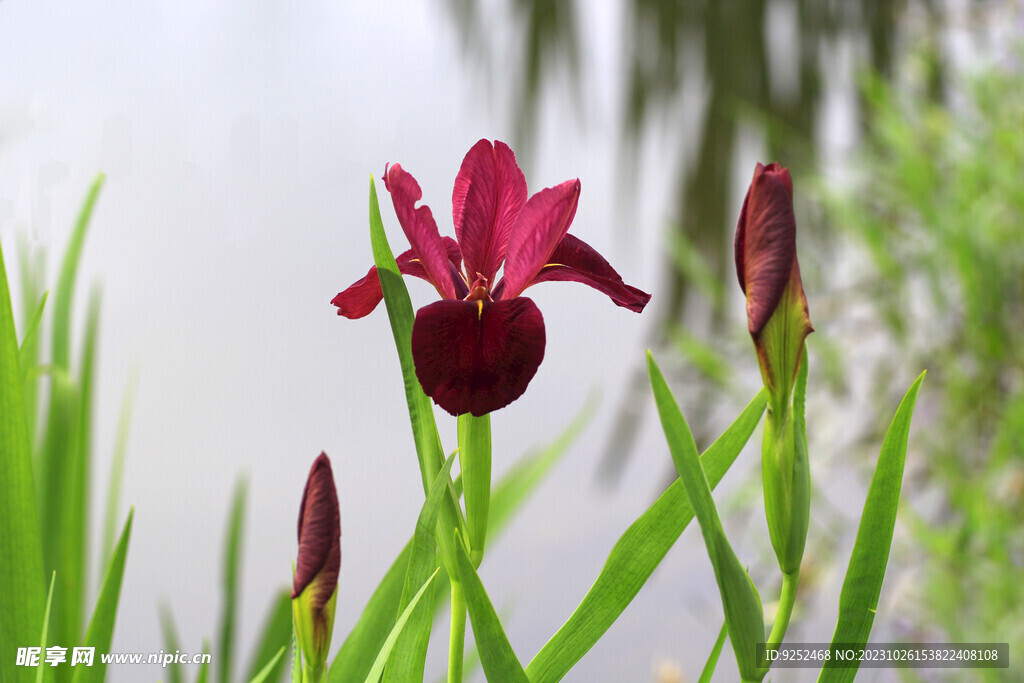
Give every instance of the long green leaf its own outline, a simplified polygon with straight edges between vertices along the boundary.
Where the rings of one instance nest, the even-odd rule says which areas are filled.
[[[266,664],[276,653],[289,645],[292,633],[292,606],[289,588],[279,590],[272,602],[251,660],[246,680],[256,679],[266,668]],[[286,660],[282,657],[277,657],[275,666],[271,667],[264,680],[279,681],[284,678]]]
[[[510,644],[496,612],[476,571],[462,544],[457,543],[460,577],[472,625],[478,654],[488,680],[512,683],[519,681],[525,682],[529,680]]]
[[[49,295],[49,291],[45,291],[42,295],[30,319],[19,349],[19,357],[22,370],[23,379],[27,372],[29,367],[34,364],[36,356],[36,352],[38,344],[38,332],[45,308],[46,303]]]
[[[384,231],[374,182],[371,177],[370,190],[370,229],[373,254],[400,362],[408,408],[425,496],[429,490],[444,462],[444,454],[430,400],[425,394],[416,376],[411,348],[411,336],[414,317],[410,298]],[[461,534],[465,535],[465,523],[451,486],[443,502],[438,523],[443,532],[437,537],[445,567],[451,572],[456,559],[449,530],[458,529]]]
[[[137,383],[137,375],[134,371],[127,383],[123,397],[119,416],[116,439],[110,471],[106,505],[103,539],[101,547],[101,558],[107,558],[111,551],[116,531],[116,526],[123,475],[124,465],[126,458],[128,437],[132,410]]]
[[[532,683],[558,681],[584,656],[630,603],[693,517],[682,483],[678,478],[623,534],[612,549],[599,576],[580,604],[568,620],[531,661],[526,670]],[[701,463],[710,486],[716,486],[744,447],[766,408],[767,393],[762,389],[724,433],[704,452]]]
[[[3,606],[0,610],[0,680],[19,680],[13,653],[38,639],[41,630],[46,600],[38,513],[34,487],[27,419],[23,395],[22,373],[19,364],[19,350],[3,254],[0,248],[0,493],[0,596]]]
[[[114,552],[100,591],[83,643],[84,647],[94,647],[97,653],[109,653],[114,629],[123,575],[131,532],[134,509],[129,514],[122,533]],[[106,665],[97,658],[92,667],[76,666],[72,683],[101,683],[105,677]]]
[[[238,608],[238,589],[242,550],[241,547],[244,528],[244,520],[246,493],[246,484],[244,480],[238,480],[232,502],[228,532],[225,544],[223,575],[223,602],[219,636],[218,673],[220,683],[228,683],[231,679],[232,663],[235,638],[234,634]]]
[[[286,646],[281,646],[273,657],[256,675],[251,678],[251,683],[264,683],[269,680],[270,681],[276,680],[280,676],[274,672],[283,671],[283,657],[286,650]]]
[[[910,426],[916,399],[926,372],[922,372],[903,397],[885,437],[868,492],[856,538],[840,596],[838,621],[832,640],[833,645],[862,645],[867,643],[876,611],[888,560],[899,501]],[[827,683],[852,681],[856,677],[857,667],[831,668],[826,665],[818,679]]]
[[[437,573],[435,530],[442,500],[450,484],[450,471],[455,458],[453,453],[446,461],[432,486],[418,518],[412,542],[412,551],[405,579],[400,608],[404,612],[421,586]],[[385,672],[385,681],[396,681],[400,683],[423,679],[426,656],[433,618],[433,595],[428,593],[427,600],[408,617],[408,622],[396,641]]]
[[[438,570],[434,571],[415,595],[397,619],[393,628],[386,639],[371,668],[365,679],[365,683],[375,683],[380,680],[393,647],[406,625],[410,616],[416,608],[425,593],[432,584]]]
[[[71,317],[75,281],[86,234],[97,198],[106,178],[101,172],[94,181],[80,209],[62,265],[59,277],[54,306],[53,352],[53,364],[67,371],[70,363]]]
[[[33,248],[28,245],[27,241],[19,240],[19,255],[22,307],[25,312],[35,309],[37,313],[42,313],[41,299],[48,296],[50,292],[43,292],[45,277],[45,250],[41,247]],[[32,371],[38,362],[40,335],[30,333],[34,322],[30,321],[20,349],[25,409],[29,429],[30,453],[37,435],[37,404],[38,384],[37,377]]]
[[[49,619],[51,611],[54,587],[57,574],[53,573],[51,579],[47,595],[46,608],[40,642],[41,652],[45,652],[48,645],[48,637]],[[48,672],[49,667],[41,660],[38,667],[35,679],[36,683],[42,683]]]
[[[199,668],[196,679],[196,683],[208,683],[210,672],[210,662],[204,659]],[[211,644],[208,639],[204,638],[202,645],[203,648],[202,653],[211,653]]]
[[[170,606],[167,604],[163,604],[160,609],[160,620],[165,650],[167,653],[181,651],[181,643]],[[183,683],[183,676],[181,663],[175,662],[171,662],[165,669],[168,679],[168,683]]]
[[[760,602],[747,573],[739,561],[727,539],[703,469],[691,431],[664,377],[653,358],[652,353],[647,352],[648,370],[658,412],[674,463],[702,532],[718,585],[725,613],[727,627],[742,678],[746,680],[760,680],[755,652],[757,644],[763,642],[765,637],[763,616]]]

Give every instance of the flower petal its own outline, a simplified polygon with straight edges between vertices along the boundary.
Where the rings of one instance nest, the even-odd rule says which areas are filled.
[[[381,287],[376,267],[371,267],[366,276],[350,286],[332,299],[331,303],[338,308],[338,315],[353,319],[361,318],[373,311],[383,298]],[[396,263],[402,275],[410,275],[429,281],[431,280],[411,249],[399,255],[396,259]],[[457,242],[449,237],[442,237],[450,264],[455,267],[456,271],[460,268],[462,259]]]
[[[414,178],[402,169],[398,163],[385,168],[384,179],[385,185],[391,195],[396,214],[413,250],[430,280],[443,299],[455,299],[454,285],[446,256],[446,250],[428,206],[414,207],[422,197],[422,191]]]
[[[413,328],[411,343],[416,374],[425,392],[442,408],[453,415],[468,413],[479,416],[506,406],[523,394],[543,359],[545,344],[543,317],[530,298],[517,298],[509,301],[492,302],[478,301],[439,301],[418,310]]]
[[[624,283],[621,277],[598,252],[581,240],[570,234],[566,234],[553,253],[550,260],[533,280],[530,285],[546,281],[573,281],[588,285],[607,295],[618,305],[638,313],[642,311],[651,298],[650,294]]]
[[[526,201],[527,189],[525,178],[517,164],[514,153],[507,145],[498,141],[479,140],[465,156],[455,182],[452,200],[455,231],[464,257],[468,279],[472,282],[479,272],[492,286],[494,277],[504,258],[512,225]]]
[[[324,606],[336,588],[341,559],[340,542],[340,515],[336,489],[331,466],[326,454],[320,453],[311,467],[303,495],[298,522],[298,537],[299,547],[293,583],[292,599],[297,598],[311,583],[316,593],[311,601],[318,610]]]
[[[792,183],[788,170],[774,163],[766,167],[759,163],[744,201],[737,227],[735,242],[735,257],[738,279],[747,299],[748,326],[751,334],[758,334],[777,307],[789,280],[796,256],[796,226],[792,203]]]
[[[567,232],[575,214],[580,192],[580,181],[576,179],[541,191],[533,195],[524,206],[511,230],[506,257],[501,298],[507,300],[516,298],[525,288],[531,284],[543,266],[550,262],[550,257]]]

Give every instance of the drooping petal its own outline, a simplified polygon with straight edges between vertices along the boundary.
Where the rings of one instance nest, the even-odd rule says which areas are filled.
[[[651,298],[650,294],[624,283],[621,277],[598,252],[581,240],[570,234],[566,234],[550,258],[550,262],[543,267],[530,285],[546,281],[573,281],[588,285],[607,295],[618,305],[638,313],[642,311]]]
[[[545,333],[542,315],[531,299],[521,297],[507,301],[440,301],[419,309],[412,332],[412,351],[417,376],[425,392],[442,408],[453,415],[468,413],[479,416],[504,407],[523,394],[543,359],[545,344]]]
[[[465,260],[467,277],[472,281],[480,274],[493,286],[494,277],[504,258],[512,226],[526,201],[527,189],[525,178],[517,164],[514,153],[507,145],[498,141],[479,140],[465,156],[455,182],[452,200],[455,231]]]
[[[312,605],[318,609],[324,606],[336,588],[341,559],[340,542],[340,515],[336,489],[331,466],[326,454],[320,453],[311,467],[303,495],[298,522],[298,537],[299,547],[293,584],[292,599],[297,597],[312,583],[317,595],[312,596]]]
[[[454,285],[448,263],[445,246],[439,233],[429,207],[425,205],[416,208],[415,204],[422,198],[422,191],[415,179],[397,164],[385,168],[384,179],[385,185],[391,195],[396,214],[413,250],[430,280],[444,299],[455,299]]]
[[[735,242],[735,258],[738,278],[747,300],[748,325],[751,335],[757,335],[771,316],[778,304],[788,283],[796,254],[795,219],[792,204],[792,183],[788,170],[774,163],[766,167],[759,163],[744,201],[737,227]]]
[[[338,308],[337,314],[352,319],[361,318],[373,311],[383,298],[381,287],[376,267],[371,267],[366,276],[335,296],[331,303]],[[396,257],[396,263],[402,275],[410,275],[429,281],[429,277],[411,248]],[[449,261],[457,271],[461,265],[461,255],[457,242],[449,237],[442,237]]]
[[[552,188],[545,189],[533,195],[524,206],[511,230],[506,256],[501,299],[506,300],[513,299],[531,284],[543,266],[550,262],[550,257],[568,230],[575,214],[580,193],[580,183],[578,179],[564,182]]]

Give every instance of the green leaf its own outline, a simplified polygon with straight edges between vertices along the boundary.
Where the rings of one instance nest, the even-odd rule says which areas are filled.
[[[49,291],[45,291],[42,295],[30,319],[19,349],[19,358],[22,370],[23,378],[28,369],[34,362],[36,349],[38,345],[37,336],[47,300],[49,295]]]
[[[711,489],[701,465],[694,439],[682,413],[651,353],[647,351],[648,369],[657,408],[674,463],[703,534],[707,551],[713,566],[723,605],[729,634],[742,678],[746,680],[760,680],[755,652],[757,644],[764,642],[765,634],[763,616],[759,600],[749,577],[729,544],[711,493]]]
[[[45,278],[45,251],[42,247],[30,248],[26,241],[19,240],[19,254],[22,306],[23,311],[35,310],[41,313],[40,299],[50,293],[42,291]],[[30,450],[34,448],[37,426],[37,374],[33,370],[37,364],[40,341],[40,334],[31,334],[32,323],[30,322],[20,349],[21,370],[23,375],[23,385],[25,409],[29,428]]]
[[[639,591],[693,517],[682,483],[678,478],[623,534],[612,549],[598,578],[569,619],[538,653],[527,667],[527,673],[532,683],[558,681],[581,659],[614,622]],[[710,446],[701,458],[701,463],[711,488],[715,487],[744,447],[766,408],[767,393],[763,388],[724,433]]]
[[[124,466],[127,450],[127,444],[132,410],[137,383],[137,375],[134,371],[127,383],[123,397],[119,417],[114,451],[111,466],[107,496],[103,539],[101,547],[101,558],[109,557],[114,541]]]
[[[109,653],[112,639],[132,524],[134,509],[129,512],[125,526],[110,562],[83,643],[84,647],[94,647],[97,653]],[[92,667],[75,666],[73,683],[90,683],[94,681],[100,683],[104,680],[106,667],[97,657]]]
[[[437,572],[435,529],[442,500],[450,484],[450,472],[454,459],[454,453],[446,461],[434,482],[419,515],[413,537],[411,555],[406,573],[400,609],[404,612],[411,603],[419,588],[432,581]],[[428,593],[428,598],[415,612],[411,612],[407,624],[394,644],[394,650],[387,664],[385,680],[402,682],[406,681],[423,680],[426,655],[433,618],[433,593]]]
[[[30,445],[16,332],[3,254],[0,248],[0,493],[0,599],[4,607],[0,610],[0,673],[0,680],[18,680],[19,676],[12,653],[37,639],[41,631],[46,600],[39,524],[30,451]]]
[[[169,605],[163,604],[160,609],[160,620],[164,643],[165,651],[169,653],[181,650],[181,643],[179,638],[171,609]],[[177,662],[172,662],[166,668],[169,683],[183,683],[182,666]]]
[[[42,631],[40,639],[40,648],[44,653],[48,645],[48,637],[49,619],[51,611],[53,594],[56,578],[56,574],[52,573],[48,591]],[[36,679],[36,683],[43,683],[44,678],[49,668],[42,659],[37,668]]]
[[[925,375],[923,371],[903,397],[885,437],[868,492],[856,538],[840,596],[838,621],[832,640],[833,645],[862,645],[868,643],[887,565],[898,506],[911,420],[917,396]],[[858,667],[832,668],[826,665],[818,680],[830,683],[837,681],[853,681]]]
[[[279,673],[284,669],[278,665],[283,664],[283,656],[286,650],[286,646],[281,646],[271,660],[267,663],[265,667],[261,670],[251,679],[251,683],[263,683],[269,680],[275,680],[279,677]]]
[[[70,361],[71,315],[76,275],[87,230],[96,201],[106,178],[101,172],[94,181],[80,209],[62,265],[59,277],[54,306],[53,352],[53,362],[57,367],[68,370]]]
[[[395,643],[405,627],[410,616],[416,608],[424,594],[431,585],[437,574],[437,570],[435,570],[415,595],[397,619],[394,626],[386,639],[371,668],[365,679],[365,683],[375,683],[379,681]]]
[[[513,650],[483,585],[470,559],[461,543],[455,543],[458,551],[459,576],[473,627],[473,631],[478,653],[488,681],[516,682],[529,680]]]
[[[204,660],[200,665],[196,680],[196,683],[207,683],[210,675],[210,661]],[[211,653],[211,644],[208,639],[204,638],[202,646],[203,648],[202,653]]]
[[[401,366],[408,408],[424,491],[428,492],[444,462],[444,453],[437,428],[430,399],[426,396],[416,376],[411,349],[411,336],[414,319],[411,301],[384,231],[374,182],[371,177],[370,190],[370,229],[373,254]],[[457,529],[464,534],[464,522],[453,492],[450,487],[442,505],[439,523],[446,530]],[[446,568],[450,571],[456,561],[451,538],[447,531],[437,536]]]
[[[699,678],[699,683],[710,683],[711,679],[713,675],[727,635],[728,635],[727,624],[723,623],[718,636]]]
[[[229,683],[231,676],[235,622],[238,610],[238,586],[242,551],[241,547],[243,534],[246,491],[246,484],[244,480],[238,480],[232,502],[228,532],[225,544],[223,574],[223,608],[219,638],[219,660],[218,673],[220,683]]]
[[[278,652],[289,645],[292,633],[292,608],[290,594],[290,589],[286,588],[279,591],[273,600],[264,623],[261,635],[258,640],[258,644],[254,652],[246,679],[256,679],[265,668],[264,664]],[[285,671],[284,665],[286,660],[279,656],[275,660],[277,666],[271,668],[264,680],[279,681],[283,678]]]

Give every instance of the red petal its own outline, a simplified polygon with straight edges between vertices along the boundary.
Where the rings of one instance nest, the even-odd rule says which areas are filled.
[[[751,334],[758,334],[777,307],[789,280],[796,257],[795,218],[792,205],[792,182],[788,171],[777,164],[766,166],[758,164],[752,182],[745,198],[737,227],[735,243],[735,256],[738,278],[747,299],[748,326]]]
[[[455,182],[453,193],[453,216],[456,235],[466,263],[466,273],[471,283],[478,274],[484,276],[492,287],[494,277],[504,258],[512,225],[526,201],[527,189],[525,178],[517,164],[514,153],[506,144],[496,141],[493,145],[487,140],[479,140],[465,156]]]
[[[371,267],[366,276],[352,285],[332,299],[331,303],[338,308],[338,315],[353,319],[361,318],[373,311],[383,298],[382,292],[376,267]],[[409,275],[430,281],[419,260],[416,259],[414,252],[410,249],[398,256],[395,261],[402,275]],[[458,270],[461,265],[461,256],[458,245],[455,240],[449,237],[442,237],[449,261]]]
[[[642,311],[650,299],[651,295],[624,283],[621,277],[597,251],[573,235],[567,234],[559,244],[551,258],[531,284],[547,281],[573,281],[588,285],[607,295],[618,305],[638,313]]]
[[[391,195],[397,216],[414,252],[420,261],[430,281],[434,284],[442,298],[451,299],[455,297],[454,286],[446,255],[446,247],[440,236],[429,207],[423,206],[416,208],[415,204],[422,198],[422,191],[414,178],[402,169],[398,163],[385,169],[384,179],[386,187]]]
[[[412,352],[417,376],[425,392],[442,408],[453,415],[468,413],[479,416],[506,406],[523,394],[543,359],[545,344],[545,333],[542,314],[529,298],[519,298],[508,301],[493,302],[473,301],[439,301],[418,310],[412,333]]]
[[[311,467],[303,495],[298,522],[298,535],[299,547],[293,584],[292,599],[296,598],[316,578],[315,588],[317,592],[313,599],[314,606],[321,609],[335,590],[341,561],[340,542],[340,515],[336,490],[332,471],[329,460],[325,454],[321,452]]]
[[[504,287],[501,298],[507,300],[516,298],[525,288],[531,284],[543,266],[549,263],[551,255],[567,232],[575,214],[580,192],[580,183],[578,179],[538,192],[527,201],[511,231],[506,257],[503,281]]]

